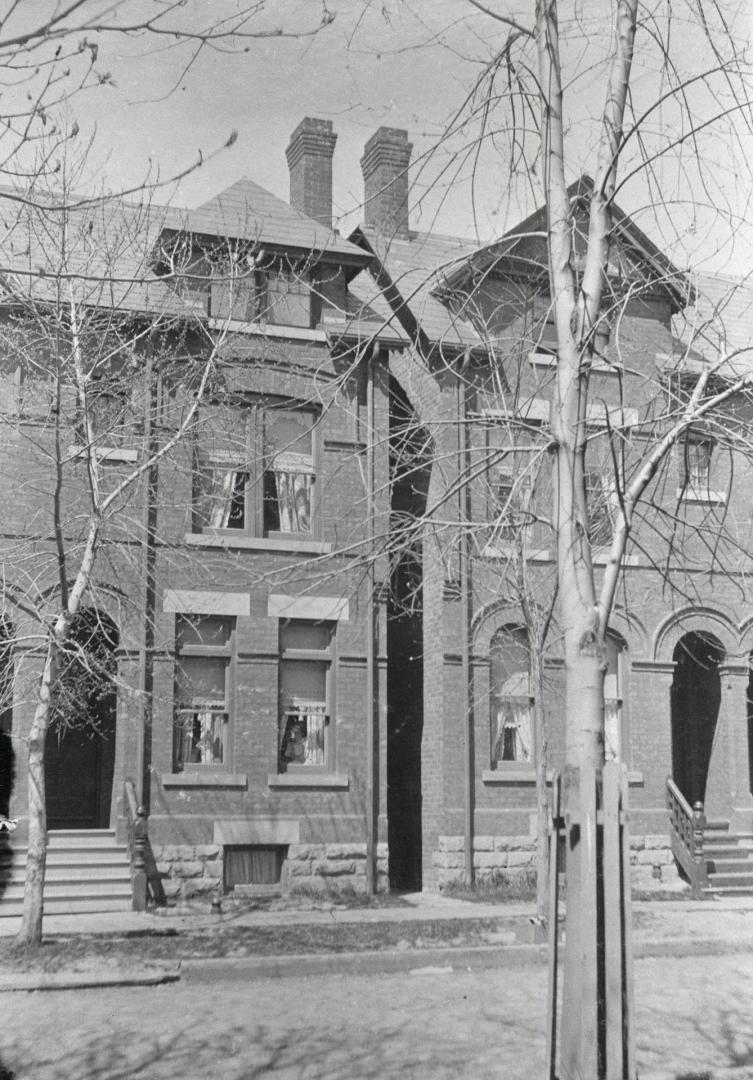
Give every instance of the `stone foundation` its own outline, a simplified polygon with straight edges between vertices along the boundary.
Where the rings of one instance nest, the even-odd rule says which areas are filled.
[[[287,895],[366,895],[366,843],[343,844],[289,844],[278,890]],[[175,845],[154,847],[154,856],[168,903],[181,904],[211,900],[222,893],[223,853],[221,845]],[[377,851],[377,892],[384,893],[389,891],[387,844],[379,844]],[[253,895],[253,886],[244,886],[241,891],[246,895]],[[258,891],[270,892],[270,886],[261,886]]]
[[[515,890],[535,880],[535,837],[526,836],[476,836],[474,846],[474,873],[477,886]],[[688,889],[680,877],[671,850],[669,837],[664,835],[647,835],[630,838],[631,881],[634,891],[641,893],[682,893]],[[464,882],[464,838],[460,836],[439,836],[439,850],[432,855],[440,890],[462,886]]]

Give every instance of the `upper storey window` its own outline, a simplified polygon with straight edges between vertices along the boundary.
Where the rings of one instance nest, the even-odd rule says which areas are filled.
[[[316,415],[312,410],[292,407],[287,403],[259,403],[242,408],[219,409],[211,416],[203,434],[198,436],[195,454],[194,514],[197,530],[233,530],[259,536],[312,536],[315,522],[316,440]]]
[[[277,264],[265,268],[241,269],[235,274],[230,273],[211,283],[209,302],[209,313],[212,317],[244,322],[256,322],[309,328],[311,324],[312,303],[308,271],[288,264]]]

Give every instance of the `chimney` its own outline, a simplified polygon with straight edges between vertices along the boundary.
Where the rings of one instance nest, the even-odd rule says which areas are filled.
[[[385,236],[408,239],[408,197],[409,187],[408,170],[412,149],[406,130],[380,127],[366,143],[361,163],[364,182],[364,206],[365,224],[372,227]]]
[[[332,161],[337,135],[333,133],[331,121],[306,116],[291,135],[286,154],[290,176],[290,205],[328,228],[332,229]]]

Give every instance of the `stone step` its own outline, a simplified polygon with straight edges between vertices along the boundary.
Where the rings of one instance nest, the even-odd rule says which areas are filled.
[[[81,913],[99,911],[130,910],[132,901],[130,865],[127,846],[116,842],[114,830],[56,830],[49,833],[44,895],[45,913]],[[22,911],[27,847],[0,849],[0,917],[19,915]]]
[[[121,862],[114,864],[83,866],[72,866],[68,865],[58,866],[47,866],[45,877],[45,882],[70,882],[107,881],[130,882],[131,878],[129,866]],[[4,871],[0,869],[0,894],[4,886],[23,882],[25,878],[25,865],[21,864]]]
[[[102,880],[91,880],[87,881],[71,882],[66,881],[45,883],[44,893],[45,907],[48,900],[64,899],[68,900],[83,899],[93,899],[99,897],[114,898],[131,897],[130,882]],[[24,889],[23,882],[9,884],[2,896],[2,903],[13,900],[22,900]]]
[[[721,855],[723,859],[744,859],[753,858],[753,845],[750,843],[721,843],[716,840],[703,844],[703,855],[709,855],[710,860],[715,855]]]
[[[63,865],[84,865],[121,864],[129,862],[128,848],[124,845],[116,847],[109,847],[99,848],[91,847],[64,849],[48,849],[46,862],[46,866]],[[7,866],[25,865],[27,853],[25,847],[13,850],[0,851],[0,868]]]
[[[749,896],[753,895],[753,883],[749,885],[721,886],[717,885],[710,885],[702,890],[703,894],[707,896]]]
[[[102,896],[90,897],[60,898],[44,901],[44,915],[79,914],[118,911],[132,911],[132,903],[130,894],[126,897],[106,897]],[[0,917],[20,917],[23,912],[23,904],[21,900],[15,900],[8,902],[3,898],[0,902]]]
[[[742,872],[716,872],[709,874],[709,888],[728,887],[747,887],[753,889],[753,870],[749,869]]]
[[[67,831],[52,832],[48,833],[48,849],[53,850],[63,850],[87,848],[103,848],[122,847],[122,844],[118,844],[113,830],[67,830]]]
[[[725,853],[724,857],[718,858],[714,857],[706,859],[708,869],[709,873],[726,873],[724,872],[736,873],[747,872],[753,876],[753,861],[749,859],[732,857],[732,853],[727,854]]]

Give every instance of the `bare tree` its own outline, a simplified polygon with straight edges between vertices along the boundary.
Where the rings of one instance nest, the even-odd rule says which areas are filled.
[[[185,270],[178,251],[161,249],[159,240],[165,219],[145,198],[133,205],[102,195],[74,208],[76,169],[86,157],[75,149],[76,135],[57,140],[55,151],[62,163],[51,184],[42,167],[36,182],[18,193],[18,210],[6,242],[3,280],[5,316],[2,326],[6,379],[15,400],[8,420],[18,437],[16,449],[32,466],[36,496],[24,543],[11,543],[4,553],[6,599],[26,615],[36,650],[43,656],[32,725],[28,735],[29,833],[22,938],[29,943],[40,941],[46,852],[45,743],[52,719],[60,728],[92,722],[86,708],[103,677],[110,678],[107,622],[91,613],[111,606],[113,585],[112,544],[126,552],[129,533],[143,540],[142,507],[151,472],[191,433],[224,336],[222,327],[209,335],[176,284]],[[221,275],[227,289],[238,272],[225,268]],[[157,396],[152,388],[158,378],[164,394]]]

